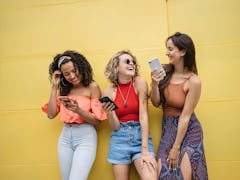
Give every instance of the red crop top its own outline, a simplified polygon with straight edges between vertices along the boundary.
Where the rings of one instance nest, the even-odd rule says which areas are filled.
[[[119,86],[117,89],[116,96],[114,101],[118,107],[118,108],[116,111],[116,113],[120,122],[137,121],[139,121],[139,101],[138,96],[135,91],[132,81],[126,84],[119,84]],[[126,101],[126,107],[124,107],[124,100],[121,95],[122,92],[123,97],[126,99],[128,92],[129,89],[129,93],[127,100]],[[121,91],[121,93],[120,94],[119,87]],[[130,91],[129,88],[129,86],[130,87]]]

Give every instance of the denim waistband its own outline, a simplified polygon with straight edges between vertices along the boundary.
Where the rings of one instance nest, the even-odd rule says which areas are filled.
[[[64,123],[64,126],[67,127],[73,127],[86,126],[93,126],[91,124],[87,123]]]
[[[140,122],[134,121],[129,121],[127,122],[120,122],[120,124],[122,127],[135,126],[139,126],[140,124]]]

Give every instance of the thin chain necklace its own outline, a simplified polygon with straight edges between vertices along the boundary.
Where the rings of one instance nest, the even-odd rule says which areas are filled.
[[[132,80],[129,86],[126,98],[124,98],[124,97],[121,90],[119,84],[118,87],[119,91],[122,98],[124,102],[124,106],[126,109],[127,105],[127,102],[130,91],[132,83]]]

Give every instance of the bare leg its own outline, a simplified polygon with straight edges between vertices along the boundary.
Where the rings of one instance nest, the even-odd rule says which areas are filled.
[[[126,165],[113,164],[113,168],[115,179],[116,180],[129,180],[130,169],[130,165],[126,164]]]
[[[161,159],[158,159],[158,163],[157,161],[158,165],[158,169],[157,174],[158,172],[158,178],[160,176],[161,168],[162,168]]]
[[[180,167],[181,167],[182,175],[183,173],[184,180],[192,180],[192,172],[190,160],[187,153],[185,153],[182,159]]]
[[[139,175],[141,179],[142,180],[156,180],[157,178],[157,171],[158,170],[154,169],[154,167],[145,163],[144,162],[144,166],[142,168],[141,162],[141,158],[139,158],[135,160],[134,163],[134,164]]]

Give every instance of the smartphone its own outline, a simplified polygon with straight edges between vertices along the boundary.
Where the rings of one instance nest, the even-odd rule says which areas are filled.
[[[69,102],[72,100],[67,96],[59,96],[58,98],[60,101]]]
[[[105,103],[110,102],[113,104],[114,104],[114,109],[113,110],[119,109],[118,108],[118,107],[108,96],[104,96],[104,97],[99,98],[99,100],[101,103]]]
[[[152,59],[148,62],[150,67],[153,71],[155,69],[159,70],[163,70],[163,74],[162,77],[163,79],[166,75],[166,73],[163,68],[161,64],[159,59],[158,58],[154,58]]]

